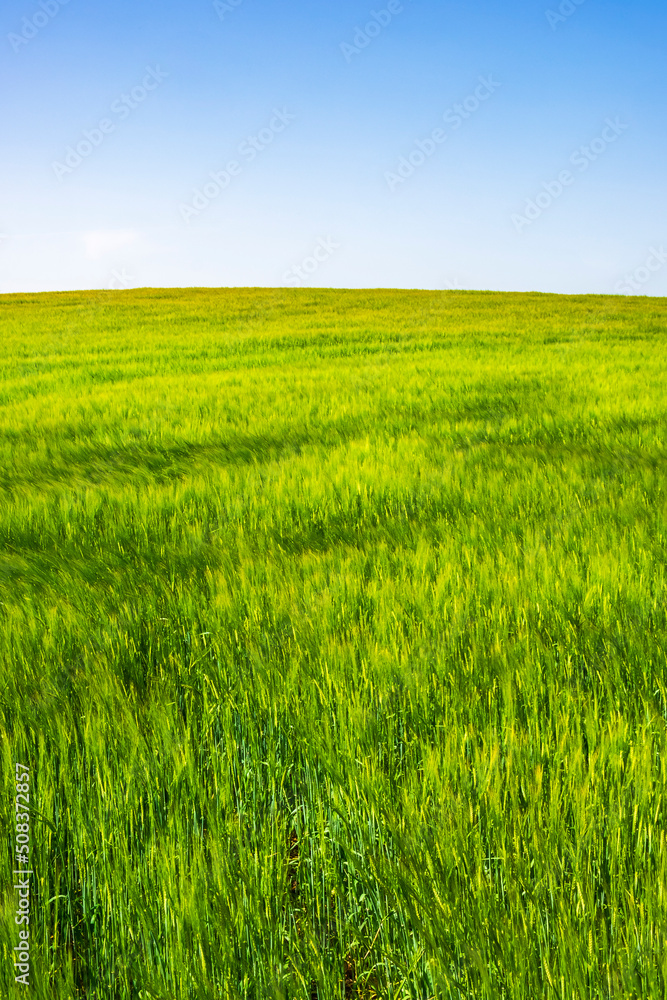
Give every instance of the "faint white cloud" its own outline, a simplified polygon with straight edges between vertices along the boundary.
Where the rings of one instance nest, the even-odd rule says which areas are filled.
[[[97,230],[86,232],[82,234],[86,252],[86,257],[91,260],[97,260],[122,248],[135,244],[139,238],[139,233],[134,230]]]

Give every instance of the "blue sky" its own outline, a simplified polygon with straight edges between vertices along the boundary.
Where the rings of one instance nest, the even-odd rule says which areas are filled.
[[[664,4],[558,0],[448,3],[431,0],[339,0],[335,3],[267,0],[95,0],[5,0],[0,17],[2,116],[5,154],[0,165],[0,292],[160,286],[286,286],[456,288],[667,295],[666,78],[664,64],[667,12]]]

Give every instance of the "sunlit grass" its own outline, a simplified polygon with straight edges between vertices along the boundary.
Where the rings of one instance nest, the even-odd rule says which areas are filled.
[[[0,993],[16,997],[10,954],[17,940],[11,870],[14,760],[33,769],[33,995],[38,1000],[165,998],[456,1000],[655,1000],[667,997],[665,829],[667,682],[665,455],[667,342],[664,300],[474,293],[255,290],[148,291],[0,297],[0,617],[3,852]]]

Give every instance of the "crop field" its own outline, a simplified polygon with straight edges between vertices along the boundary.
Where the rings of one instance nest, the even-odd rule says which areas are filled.
[[[667,996],[667,580],[667,299],[462,292],[235,289],[144,290],[0,296],[0,751],[0,997],[39,1000],[665,1000]],[[30,988],[15,982],[16,925],[15,764],[29,769]]]

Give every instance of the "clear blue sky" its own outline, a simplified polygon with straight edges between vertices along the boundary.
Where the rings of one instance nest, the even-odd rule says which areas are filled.
[[[613,0],[393,1],[214,0],[4,0],[0,16],[2,118],[0,292],[151,286],[280,286],[458,288],[667,295],[667,157],[665,48],[667,8],[656,0],[633,4]]]

